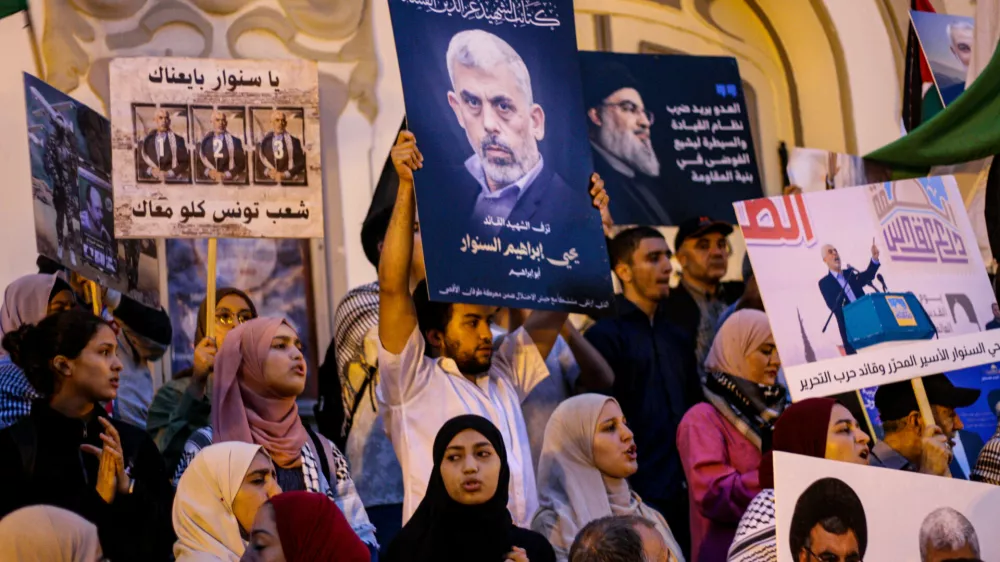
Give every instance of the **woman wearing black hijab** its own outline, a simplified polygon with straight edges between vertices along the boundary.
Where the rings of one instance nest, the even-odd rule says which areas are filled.
[[[434,465],[426,494],[413,516],[389,546],[383,562],[429,562],[441,560],[456,562],[555,562],[555,555],[551,546],[543,536],[532,531],[514,526],[507,505],[510,474],[502,435],[491,422],[481,416],[463,415],[447,421],[439,431],[433,445]]]

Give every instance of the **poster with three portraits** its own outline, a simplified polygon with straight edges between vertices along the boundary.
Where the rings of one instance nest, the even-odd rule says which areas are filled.
[[[115,231],[120,238],[151,237],[178,238],[226,237],[231,238],[319,238],[323,236],[321,157],[317,66],[315,62],[294,60],[234,60],[141,57],[116,59],[110,64],[112,145]]]

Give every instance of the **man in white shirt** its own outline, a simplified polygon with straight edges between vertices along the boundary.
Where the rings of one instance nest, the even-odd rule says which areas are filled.
[[[871,260],[865,271],[860,272],[848,264],[847,269],[842,269],[841,260],[838,251],[834,246],[827,244],[821,247],[821,256],[830,271],[820,279],[818,285],[828,307],[837,319],[845,353],[849,355],[857,353],[852,345],[848,342],[843,311],[844,306],[864,296],[864,286],[872,283],[880,266],[879,259],[879,249],[873,242],[871,249]]]
[[[529,316],[523,326],[509,335],[494,353],[490,325],[497,306],[430,302],[425,283],[421,282],[411,296],[409,282],[416,206],[412,173],[423,165],[413,134],[402,130],[390,155],[399,177],[398,195],[382,249],[379,267],[379,363],[380,377],[377,389],[380,410],[402,468],[404,483],[403,524],[411,517],[424,496],[432,467],[432,445],[438,431],[447,420],[462,414],[478,414],[493,422],[504,437],[510,471],[509,508],[515,524],[527,527],[538,504],[531,454],[521,403],[531,390],[550,375],[544,362],[568,316],[565,312],[537,311]],[[607,211],[607,197],[599,178],[593,178],[591,194],[605,221],[611,221]]]

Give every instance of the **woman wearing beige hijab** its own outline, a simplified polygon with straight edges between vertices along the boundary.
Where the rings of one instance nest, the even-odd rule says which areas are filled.
[[[238,562],[244,552],[257,510],[272,497],[282,492],[275,479],[275,471],[270,458],[261,446],[240,442],[225,442],[209,446],[199,452],[179,481],[173,507],[173,523],[178,539],[174,546],[174,552],[177,562]]]
[[[75,513],[57,507],[45,505],[36,505],[20,509],[9,514],[0,521],[0,560],[7,562],[99,562],[102,558],[102,551],[99,541],[97,527]]]
[[[669,562],[684,562],[682,553],[667,523],[659,513],[645,504],[629,487],[626,478],[635,473],[638,467],[636,446],[617,401],[610,397],[594,394],[585,394],[564,400],[553,413],[547,425],[538,470],[538,486],[541,506],[533,518],[532,529],[549,539],[555,550],[558,561],[565,562],[576,534],[589,522],[607,516],[632,515],[645,518],[655,525],[670,552]]]

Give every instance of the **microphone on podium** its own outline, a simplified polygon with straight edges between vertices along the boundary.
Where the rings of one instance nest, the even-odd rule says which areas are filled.
[[[887,288],[883,275],[879,273],[879,274],[876,275],[876,279],[880,282],[881,286],[882,286],[883,292],[887,292]]]

